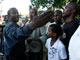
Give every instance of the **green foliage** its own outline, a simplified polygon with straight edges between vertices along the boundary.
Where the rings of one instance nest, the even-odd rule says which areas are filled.
[[[52,9],[58,8],[62,8],[66,3],[67,2],[71,1],[69,2],[75,2],[80,3],[80,0],[31,0],[31,4],[33,4],[30,6],[36,7],[38,10],[42,5],[42,9],[46,7],[48,10],[54,8]]]
[[[32,7],[33,6],[34,6],[38,8],[40,8],[41,5],[43,8],[47,7],[45,8],[49,9],[57,7],[55,8],[61,8],[66,2],[66,0],[31,0]]]

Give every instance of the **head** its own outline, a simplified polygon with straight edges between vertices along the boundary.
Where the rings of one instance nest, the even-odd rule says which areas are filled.
[[[8,16],[9,20],[15,22],[16,24],[19,20],[19,14],[17,9],[16,8],[12,8],[8,10]]]
[[[47,36],[53,38],[60,37],[58,36],[62,35],[62,30],[61,26],[56,24],[51,24],[53,25],[50,25],[48,29]]]
[[[63,13],[63,17],[67,18],[68,17],[72,15],[75,17],[76,13],[77,15],[78,9],[78,4],[74,2],[71,2],[67,4],[64,9]]]
[[[33,20],[31,19],[35,16],[37,16],[37,8],[32,8],[34,9],[30,10],[30,19]]]
[[[56,22],[61,22],[62,18],[62,12],[63,11],[57,10],[55,11],[54,12],[54,17],[53,17]]]

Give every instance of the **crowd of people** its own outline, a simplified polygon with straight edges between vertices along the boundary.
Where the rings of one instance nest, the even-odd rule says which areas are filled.
[[[59,10],[51,10],[44,12],[40,15],[38,15],[38,11],[35,7],[30,10],[30,19],[29,21],[26,17],[26,21],[24,21],[22,25],[18,25],[17,23],[19,20],[19,14],[17,9],[15,8],[10,8],[8,11],[6,16],[5,17],[6,24],[5,25],[3,33],[4,43],[4,50],[5,60],[80,60],[80,59],[79,55],[80,56],[79,52],[80,48],[79,47],[80,43],[79,39],[80,35],[79,37],[80,30],[79,32],[80,29],[79,24],[78,17],[75,16],[80,13],[80,5],[76,3],[72,2],[69,2],[65,7],[63,11]]]

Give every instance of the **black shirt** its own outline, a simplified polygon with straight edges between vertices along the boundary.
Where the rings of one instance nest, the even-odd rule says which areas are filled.
[[[66,37],[64,41],[64,43],[67,49],[68,49],[69,42],[71,37],[78,27],[79,25],[77,21],[78,20],[72,20],[72,21],[64,24],[63,29],[64,27],[64,32],[66,33]]]

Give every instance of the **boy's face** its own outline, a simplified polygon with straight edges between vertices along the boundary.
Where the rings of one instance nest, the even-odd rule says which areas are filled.
[[[10,17],[13,21],[18,22],[19,18],[19,14],[17,10],[15,9],[16,10],[11,10],[10,13]]]
[[[59,12],[54,12],[54,17],[53,17],[55,21],[60,21],[62,17],[62,14],[58,13]]]
[[[48,29],[47,36],[51,38],[54,38],[55,37],[55,33],[53,32],[52,31],[50,26]]]

